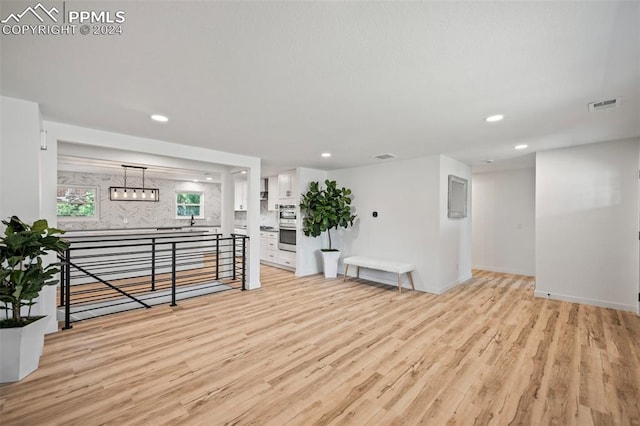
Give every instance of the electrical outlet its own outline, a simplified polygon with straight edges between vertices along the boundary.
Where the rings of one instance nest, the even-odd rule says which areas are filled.
[[[128,224],[128,218],[123,218],[123,222],[124,224]]]

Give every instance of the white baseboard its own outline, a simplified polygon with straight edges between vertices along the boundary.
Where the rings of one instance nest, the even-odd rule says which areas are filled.
[[[594,299],[572,296],[557,294],[536,290],[534,294],[536,297],[575,303],[607,308],[636,313],[638,308],[634,305],[626,305]]]
[[[527,271],[508,268],[495,267],[491,266],[481,265],[473,265],[471,269],[476,269],[493,272],[511,274],[518,275],[531,276],[535,276],[535,273],[532,271]]]
[[[466,275],[459,279],[446,285],[440,292],[439,294],[442,294],[465,282],[472,278],[472,274],[470,273]]]

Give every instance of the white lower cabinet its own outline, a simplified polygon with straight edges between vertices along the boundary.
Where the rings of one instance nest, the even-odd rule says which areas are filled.
[[[285,266],[289,268],[295,268],[296,261],[295,258],[295,253],[281,250],[278,249],[278,232],[270,232],[260,231],[260,259],[273,264]]]
[[[295,268],[296,266],[296,253],[294,252],[284,251],[280,250],[279,253],[278,260],[279,258],[279,263],[283,265],[288,267]]]

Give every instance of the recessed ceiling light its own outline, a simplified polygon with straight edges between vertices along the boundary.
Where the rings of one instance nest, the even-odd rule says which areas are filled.
[[[488,122],[496,122],[501,121],[504,117],[505,116],[501,114],[497,114],[495,115],[489,116],[485,118],[485,121]]]
[[[327,152],[325,152],[320,155],[325,158],[331,157],[331,153]]]
[[[208,176],[206,178],[207,181],[211,181],[214,179],[212,177]]]
[[[529,146],[525,144],[520,144],[515,146],[514,145],[514,149],[520,150],[525,149]]]
[[[194,179],[194,180],[192,181],[196,183],[200,181],[198,179]]]
[[[247,172],[248,171],[245,170],[241,171],[241,174],[246,174]]]
[[[151,119],[158,122],[166,122],[168,121],[168,117],[164,116],[165,115],[154,114],[152,116],[151,114]]]

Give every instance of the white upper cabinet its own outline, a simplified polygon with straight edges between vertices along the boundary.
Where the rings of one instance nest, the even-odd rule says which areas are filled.
[[[267,207],[269,211],[277,211],[279,208],[279,195],[278,176],[268,177],[268,196]]]
[[[284,204],[282,200],[286,201],[290,203],[296,204],[299,198],[298,187],[296,172],[294,169],[290,171],[281,173],[278,176],[278,187],[279,197],[281,201],[280,204]]]
[[[248,185],[246,179],[236,179],[234,183],[235,187],[234,196],[234,211],[247,211]]]

